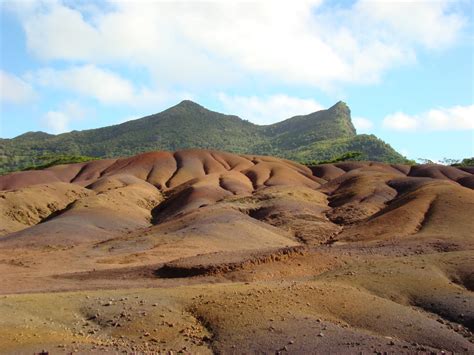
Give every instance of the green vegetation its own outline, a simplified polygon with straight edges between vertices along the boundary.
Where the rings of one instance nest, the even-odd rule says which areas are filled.
[[[39,170],[47,168],[58,165],[67,164],[86,162],[88,161],[100,159],[100,158],[84,156],[59,155],[57,156],[46,156],[38,157],[37,160],[41,163],[27,167],[21,170]]]
[[[45,163],[40,157],[47,156],[57,156],[106,158],[132,155],[147,151],[160,150],[173,150],[196,148],[222,150],[236,153],[273,155],[302,162],[314,160],[330,160],[349,152],[362,152],[361,159],[401,163],[408,161],[387,144],[372,135],[357,135],[350,117],[350,111],[345,103],[339,102],[329,109],[302,116],[297,116],[275,124],[264,126],[258,126],[236,116],[226,115],[211,111],[191,101],[184,101],[160,113],[117,125],[97,129],[71,132],[58,135],[52,135],[42,132],[29,132],[13,139],[0,139],[0,173],[40,166]]]
[[[448,165],[458,167],[474,167],[474,157],[469,157],[471,158],[465,158],[461,160],[459,159],[453,159],[445,158],[441,160],[441,163],[445,165]]]
[[[316,160],[304,162],[304,165],[308,166],[312,166],[322,164],[328,164],[340,162],[345,161],[356,161],[361,160],[361,158],[364,154],[360,152],[348,152],[332,159],[328,160]]]
[[[460,167],[474,167],[474,157],[470,157],[472,158],[465,158],[461,160],[460,159],[444,158],[438,162],[440,163],[440,164],[449,166]],[[418,158],[417,160],[422,164],[435,164],[437,163],[429,159],[423,158]]]
[[[451,165],[454,165],[452,166],[469,167],[474,167],[474,157],[470,157],[472,158],[465,158],[460,161],[461,162],[457,162]]]
[[[330,161],[348,152],[358,152],[362,154],[354,160],[366,160],[377,161],[397,164],[395,163],[413,164],[414,162],[409,160],[402,156],[386,143],[373,135],[368,135],[362,134],[351,137],[320,141],[294,151],[289,154],[287,158],[299,161]]]

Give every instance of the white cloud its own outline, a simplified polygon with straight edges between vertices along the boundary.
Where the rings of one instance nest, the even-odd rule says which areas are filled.
[[[179,96],[179,93],[174,94],[166,92],[162,90],[155,90],[145,87],[136,87],[128,80],[109,70],[100,68],[93,65],[83,65],[60,70],[49,68],[39,70],[29,75],[31,80],[39,85],[57,88],[74,92],[83,96],[94,98],[103,104],[119,104],[135,106],[157,105],[165,100],[169,100],[174,95]],[[190,96],[184,93],[183,96]]]
[[[69,129],[69,124],[71,120],[65,113],[57,111],[48,111],[45,115],[43,119],[44,122],[48,131],[55,134],[67,132]]]
[[[134,89],[131,83],[110,71],[98,68],[92,65],[84,65],[86,66],[74,67],[65,70],[45,69],[40,69],[34,76],[34,80],[41,85],[70,90],[80,94],[93,97],[103,103],[114,103],[126,101],[133,99],[134,93]]]
[[[470,130],[474,129],[474,105],[470,105],[468,106],[456,106],[449,108],[441,108],[433,109],[418,115],[410,115],[400,112],[386,116],[383,121],[384,127],[399,131],[426,131],[439,130],[443,131],[456,130]]]
[[[40,57],[45,59],[54,58],[58,58],[74,60],[88,57],[91,58],[95,55],[94,52],[99,51],[99,41],[95,38],[96,32],[93,27],[89,25],[84,21],[80,12],[58,4],[49,6],[49,11],[32,14],[24,24],[25,31],[27,36],[27,45],[31,49]]]
[[[80,121],[94,114],[90,109],[86,109],[76,102],[69,101],[62,104],[58,110],[53,111],[49,111],[43,116],[42,120],[45,126],[45,130],[52,133],[57,134],[66,132],[70,130],[70,124],[74,122]]]
[[[225,111],[237,115],[254,123],[263,125],[274,123],[298,115],[308,114],[323,109],[322,105],[311,99],[305,99],[287,96],[282,94],[263,97],[252,96],[248,97],[244,96],[232,96],[219,92],[218,97],[224,107]]]
[[[474,129],[474,104],[469,106],[455,106],[450,108],[444,109],[443,108],[431,110],[426,113],[424,119],[429,129],[438,130],[470,130]]]
[[[389,115],[384,118],[383,123],[384,127],[400,131],[406,131],[415,130],[419,125],[418,119],[412,116],[405,114],[401,112],[397,112]]]
[[[362,117],[354,117],[353,116],[352,121],[356,129],[359,133],[368,132],[372,129],[373,125],[373,122],[370,120],[366,118]]]
[[[32,86],[20,78],[14,75],[8,73],[4,71],[0,70],[0,101],[8,103],[21,104],[29,102],[35,98],[36,96]]]
[[[465,23],[465,18],[450,0],[424,1],[379,1],[359,0],[350,7],[343,9],[329,5],[321,6],[322,0],[284,2],[262,1],[253,3],[241,2],[207,2],[109,1],[106,10],[86,11],[79,7],[66,6],[60,2],[42,3],[33,10],[20,11],[29,50],[42,59],[61,59],[102,64],[120,63],[147,68],[159,83],[198,83],[202,85],[230,82],[258,74],[267,79],[324,88],[340,82],[368,83],[377,81],[386,70],[416,60],[416,52],[420,46],[428,48],[443,48],[456,41]]]
[[[396,1],[390,0],[362,0],[357,3],[356,8],[367,19],[375,25],[381,26],[386,31],[396,31],[398,40],[402,41],[418,43],[429,48],[440,48],[449,45],[455,40],[465,21],[462,14],[449,10],[454,1],[442,0],[430,0],[420,1],[400,0]]]

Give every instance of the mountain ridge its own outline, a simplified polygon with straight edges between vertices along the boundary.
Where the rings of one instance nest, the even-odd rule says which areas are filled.
[[[364,159],[397,163],[406,162],[405,158],[384,142],[372,135],[358,135],[352,123],[350,109],[344,102],[340,101],[326,110],[321,110],[305,115],[298,115],[270,125],[258,125],[234,115],[223,114],[206,108],[190,100],[184,100],[179,103],[161,112],[115,125],[80,131],[75,131],[54,135],[43,132],[28,132],[11,139],[0,139],[0,172],[3,173],[37,165],[41,156],[54,155],[81,155],[100,158],[109,158],[132,155],[148,151],[189,149],[194,148],[221,150],[241,154],[271,155],[303,162],[332,158],[348,151],[354,150],[361,151]]]
[[[48,137],[58,136],[75,132],[85,132],[99,130],[106,128],[114,127],[124,125],[128,123],[149,119],[152,119],[156,116],[165,112],[174,110],[180,107],[188,107],[202,109],[208,112],[216,113],[231,118],[235,118],[241,121],[247,122],[251,125],[261,127],[265,127],[276,126],[292,120],[298,118],[310,116],[322,111],[328,111],[340,106],[344,106],[348,108],[347,104],[342,101],[339,101],[335,104],[327,109],[316,111],[306,115],[296,115],[275,123],[264,125],[255,124],[239,116],[230,114],[224,114],[217,111],[211,110],[191,100],[186,99],[171,107],[160,112],[137,118],[120,123],[102,127],[80,130],[74,130],[57,134],[48,133],[44,131],[28,131],[12,138],[0,138],[2,140],[11,140],[35,137],[40,136],[50,136]],[[355,134],[355,127],[354,132]]]

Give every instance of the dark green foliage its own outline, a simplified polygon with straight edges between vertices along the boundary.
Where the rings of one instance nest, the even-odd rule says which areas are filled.
[[[278,146],[280,149],[289,150],[310,144],[314,142],[345,137],[355,137],[356,131],[350,119],[350,110],[344,102],[339,102],[327,110],[320,111],[304,116],[296,116],[281,122],[271,125],[263,127],[263,133],[272,140],[272,144]]]
[[[231,115],[226,115],[211,111],[191,101],[185,101],[158,114],[112,126],[97,129],[71,132],[58,135],[52,135],[42,132],[29,132],[12,139],[0,139],[0,174],[42,164],[39,157],[47,155],[82,156],[104,158],[128,156],[147,151],[160,150],[175,150],[191,148],[213,149],[238,153],[272,155],[299,161],[320,160],[329,160],[348,152],[355,151],[363,153],[365,159],[401,163],[407,160],[388,145],[374,136],[357,135],[350,118],[350,111],[345,103],[339,102],[329,109],[302,116],[297,116],[275,124],[266,126],[259,126]]]
[[[465,167],[469,166],[472,167],[474,166],[474,157],[470,157],[472,158],[464,158],[460,163],[456,164],[456,166],[460,166]]]
[[[360,152],[348,152],[332,159],[318,161],[316,160],[305,162],[304,161],[304,165],[310,166],[322,164],[328,164],[340,162],[345,161],[359,161],[364,159],[362,159],[364,155],[364,154]]]
[[[444,158],[442,161],[443,165],[445,163],[452,166],[459,167],[474,167],[474,157],[470,157],[472,158],[465,158],[461,160],[451,159]]]
[[[470,157],[472,158],[465,158],[461,160],[460,159],[444,158],[439,161],[439,164],[446,165],[446,166],[463,167],[473,167],[474,165],[474,157]],[[418,158],[417,160],[422,164],[436,164],[438,163],[432,161],[432,160],[424,158]]]
[[[294,151],[289,154],[289,158],[298,161],[329,161],[338,157],[348,152],[359,152],[362,154],[357,160],[367,160],[384,162],[389,163],[409,163],[409,161],[398,153],[389,145],[384,142],[373,135],[367,135],[363,134],[347,138],[342,138],[320,141]]]
[[[90,161],[100,159],[95,157],[81,156],[60,155],[54,156],[46,156],[38,157],[36,161],[42,162],[37,165],[32,165],[21,170],[39,170],[47,168],[58,165],[67,164],[78,163]]]

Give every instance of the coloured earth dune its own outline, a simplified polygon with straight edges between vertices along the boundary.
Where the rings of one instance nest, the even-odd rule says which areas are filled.
[[[269,156],[240,155],[210,150],[155,151],[128,158],[98,160],[82,163],[56,166],[42,170],[22,171],[0,177],[0,353],[102,353],[106,351],[121,353],[283,353],[474,353],[474,169],[437,165],[413,166],[372,162],[346,162],[309,166]]]

